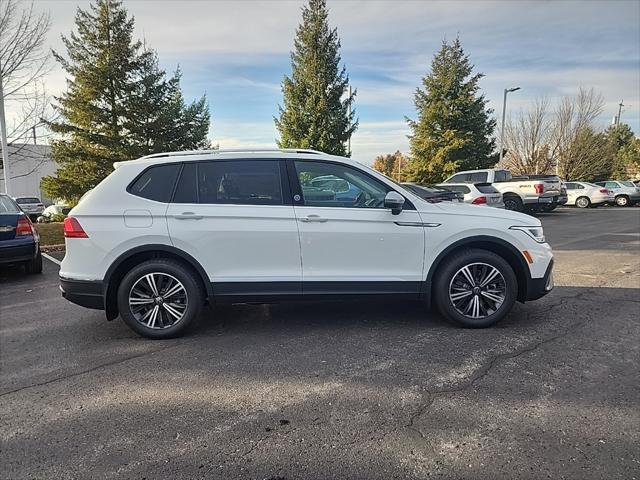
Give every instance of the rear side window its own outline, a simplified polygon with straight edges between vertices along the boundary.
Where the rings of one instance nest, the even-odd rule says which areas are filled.
[[[219,161],[203,162],[198,165],[198,179],[199,203],[210,204],[276,205],[283,205],[283,196],[279,161],[272,161],[268,160],[258,161],[240,160],[242,161]]]
[[[607,183],[606,181],[604,186],[608,188],[617,188],[620,186],[616,183],[618,182],[612,182],[608,181]]]
[[[466,174],[456,174],[448,180],[447,179],[447,183],[451,183],[464,182]]]
[[[465,180],[468,182],[475,183],[487,182],[488,174],[487,172],[477,172],[469,175],[469,179]]]
[[[506,182],[511,180],[511,175],[509,171],[501,170],[495,172],[494,181],[497,182]],[[485,180],[483,181],[486,181],[486,177],[485,175]],[[488,193],[490,192],[486,192],[484,193]]]
[[[6,196],[0,196],[0,214],[15,214],[20,213],[20,210],[17,206],[11,199]]]
[[[448,189],[452,191],[464,194],[466,194],[470,193],[470,188],[466,186],[456,185],[454,186],[447,186],[447,190]]]
[[[180,164],[171,164],[169,165],[162,165],[151,167],[141,174],[128,189],[129,193],[144,198],[160,202],[169,203],[174,185],[180,168]]]
[[[197,164],[192,162],[190,163],[185,163],[181,172],[173,199],[173,203],[198,203],[197,192]]]
[[[476,185],[477,190],[485,194],[490,194],[499,193],[499,191],[494,187],[490,184],[478,184],[480,185]]]

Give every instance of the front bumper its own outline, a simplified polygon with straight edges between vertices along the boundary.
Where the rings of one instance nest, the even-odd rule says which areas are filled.
[[[78,305],[88,308],[102,310],[106,309],[105,308],[103,282],[99,281],[91,281],[71,279],[60,277],[60,289],[63,297],[67,300]]]
[[[527,287],[527,292],[526,301],[536,300],[549,293],[554,287],[553,270],[554,262],[552,258],[547,268],[543,277],[539,278],[530,278]]]

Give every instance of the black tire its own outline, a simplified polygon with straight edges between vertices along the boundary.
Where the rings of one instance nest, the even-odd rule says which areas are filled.
[[[438,269],[434,286],[434,300],[439,310],[444,317],[466,327],[475,328],[483,328],[491,326],[505,317],[511,310],[517,298],[518,285],[516,276],[510,265],[500,256],[492,252],[480,249],[469,249],[455,254],[446,259]],[[476,292],[469,284],[471,293],[469,302],[473,302],[476,296],[480,304],[485,306],[485,315],[480,318],[473,318],[458,311],[465,310],[464,303],[458,303],[457,308],[450,296],[450,290],[456,290],[456,281],[464,266],[470,267],[481,273],[477,278],[482,278],[482,271],[491,272],[486,266],[494,267],[502,277],[497,277],[496,282],[503,281],[502,285],[505,289],[499,294],[504,298],[499,305],[493,302],[493,312],[490,304],[483,295],[489,294],[490,287],[499,288],[491,282],[485,287],[480,288],[479,292],[485,291],[484,294]],[[465,302],[464,298],[457,302]],[[477,307],[479,312],[481,307]]]
[[[32,260],[25,263],[24,267],[27,274],[41,274],[43,270],[43,263],[42,254],[38,248],[37,256]]]
[[[591,202],[589,198],[585,196],[580,196],[582,197],[577,198],[575,204],[578,208],[587,208],[591,206]]]
[[[514,195],[508,195],[503,197],[503,200],[506,210],[510,210],[520,212],[524,212],[524,205],[521,199]]]
[[[626,207],[630,205],[629,198],[625,195],[620,195],[616,197],[615,198],[615,202],[617,206],[622,207]]]
[[[204,302],[204,296],[197,276],[191,269],[176,261],[168,259],[154,259],[143,262],[131,269],[121,281],[117,291],[117,302],[120,315],[127,325],[139,335],[152,339],[160,339],[173,338],[181,334],[198,315]],[[163,300],[158,300],[163,294],[169,293],[178,283],[182,287],[180,297],[172,296],[166,298],[166,307]],[[130,295],[134,295],[140,300],[148,300],[153,298],[153,304],[131,306],[129,301]],[[149,273],[153,275],[157,296],[153,294],[149,283],[145,278]],[[158,308],[155,315],[151,312],[148,322],[142,323],[145,312]],[[177,311],[181,316],[175,320]],[[137,290],[132,290],[135,285]],[[165,282],[163,287],[163,278]]]

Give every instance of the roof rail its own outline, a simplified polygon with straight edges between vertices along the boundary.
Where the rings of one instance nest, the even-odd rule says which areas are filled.
[[[140,158],[147,159],[178,156],[197,155],[206,155],[228,153],[256,153],[265,152],[300,153],[304,153],[322,155],[326,155],[325,153],[316,150],[304,149],[270,148],[236,148],[228,149],[206,150],[177,151],[173,152],[165,152],[148,155]]]

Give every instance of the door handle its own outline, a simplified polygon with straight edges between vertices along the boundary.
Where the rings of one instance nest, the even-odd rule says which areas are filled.
[[[174,218],[180,220],[199,220],[203,218],[203,216],[201,215],[196,215],[195,213],[191,212],[183,212],[182,214],[178,214],[174,215]]]
[[[323,223],[328,221],[328,219],[318,216],[320,215],[311,214],[313,215],[309,215],[306,217],[302,217],[298,219],[302,222],[308,223],[310,222]]]

